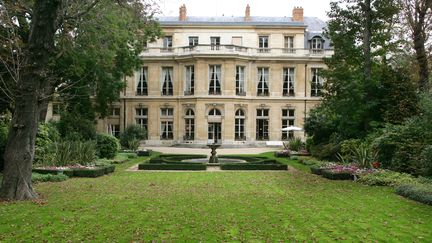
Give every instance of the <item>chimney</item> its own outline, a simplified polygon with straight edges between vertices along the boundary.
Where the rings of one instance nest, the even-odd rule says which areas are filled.
[[[184,4],[180,6],[179,11],[179,21],[186,21],[187,17],[187,14],[186,5]]]
[[[248,3],[246,7],[244,21],[251,21],[250,11],[250,7]]]
[[[292,20],[295,22],[302,22],[304,21],[303,12],[303,8],[301,7],[294,7],[292,15]]]

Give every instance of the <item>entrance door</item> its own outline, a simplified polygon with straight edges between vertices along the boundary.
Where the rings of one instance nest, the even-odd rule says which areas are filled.
[[[208,123],[208,137],[209,143],[211,139],[212,144],[213,143],[220,143],[221,139],[221,132],[222,128],[221,127],[221,123],[219,122],[214,122],[212,123]]]

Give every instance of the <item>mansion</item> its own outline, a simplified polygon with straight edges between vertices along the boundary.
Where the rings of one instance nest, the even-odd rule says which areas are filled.
[[[135,72],[134,76],[125,78],[127,88],[122,92],[120,100],[115,104],[109,117],[99,120],[97,126],[98,130],[117,135],[131,124],[138,124],[146,129],[148,134],[145,143],[149,145],[204,145],[215,140],[227,146],[250,146],[263,145],[268,141],[281,141],[293,136],[304,138],[304,131],[285,132],[280,129],[291,125],[301,127],[309,110],[320,102],[323,82],[321,71],[326,67],[322,58],[331,56],[333,52],[327,39],[322,35],[325,22],[313,17],[303,17],[303,8],[295,7],[291,17],[255,17],[250,15],[250,7],[246,6],[245,17],[197,17],[187,16],[186,5],[181,5],[178,17],[160,17],[159,21],[165,36],[153,43],[149,43],[142,54],[143,66]]]

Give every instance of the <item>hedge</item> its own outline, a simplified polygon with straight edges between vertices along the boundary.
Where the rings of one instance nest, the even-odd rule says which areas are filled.
[[[430,185],[409,184],[405,184],[397,187],[395,193],[402,196],[425,204],[432,205],[432,186]]]
[[[40,174],[52,174],[56,175],[63,174],[69,176],[67,177],[72,177],[74,174],[74,170],[70,169],[62,170],[64,169],[48,169],[40,168],[36,168],[32,170],[32,172]]]
[[[38,168],[31,170],[35,173],[42,174],[47,174],[58,175],[63,174],[69,177],[93,177],[91,178],[102,176],[102,175],[111,173],[115,171],[115,166],[113,165],[104,165],[106,166],[95,167],[97,168],[86,169],[88,168],[82,169],[69,169],[65,170],[55,169],[48,169]]]
[[[137,156],[141,157],[146,156],[150,156],[151,154],[151,150],[138,150],[136,153]]]
[[[310,169],[312,174],[321,175],[322,175],[322,173],[323,169],[319,167],[315,166],[311,166]]]
[[[144,163],[138,165],[139,170],[206,170],[207,168],[206,164],[159,164],[150,164]]]
[[[181,155],[175,154],[163,154],[158,157],[152,158],[149,160],[149,164],[185,164],[198,163],[202,164],[202,162],[182,162],[182,160],[195,159],[204,159],[208,157],[205,155],[191,155],[179,154]]]
[[[335,180],[353,180],[354,178],[355,177],[351,174],[346,172],[339,173],[337,172],[333,172],[329,170],[322,170],[322,176],[328,179]]]
[[[106,171],[106,167],[95,167],[97,168],[87,169],[74,169],[74,171],[73,176],[78,177],[89,177],[93,178],[98,177],[105,175]]]
[[[104,166],[105,170],[105,174],[113,173],[115,170],[115,165],[106,165],[108,166]]]
[[[32,181],[33,183],[40,182],[58,182],[67,180],[69,178],[67,175],[63,174],[48,174],[32,173]]]
[[[221,164],[220,166],[221,170],[287,170],[288,168],[288,166],[283,164],[258,164],[244,163],[240,163],[232,164],[229,163],[225,164]]]

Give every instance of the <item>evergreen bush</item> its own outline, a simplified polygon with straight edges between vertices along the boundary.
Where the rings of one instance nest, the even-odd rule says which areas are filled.
[[[123,148],[128,149],[135,151],[138,149],[140,140],[146,139],[147,135],[147,131],[145,129],[138,125],[129,125],[125,130],[120,136],[120,143]]]
[[[97,146],[98,157],[103,158],[111,159],[115,157],[117,154],[120,147],[118,140],[114,136],[106,134],[99,133],[96,137],[96,148]]]

